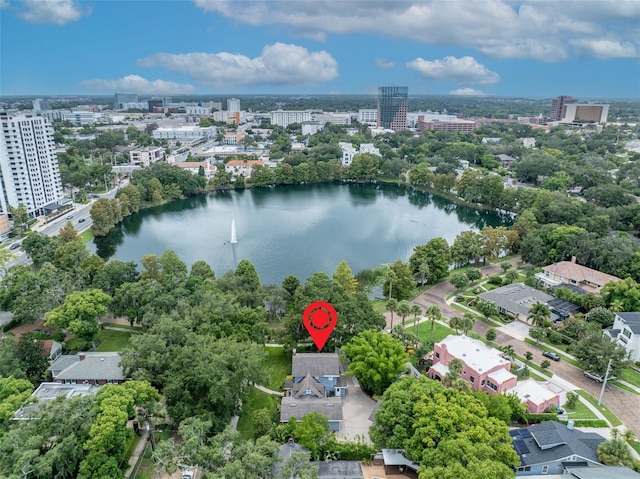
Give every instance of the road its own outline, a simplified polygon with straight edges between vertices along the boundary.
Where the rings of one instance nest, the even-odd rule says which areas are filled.
[[[59,234],[60,229],[70,221],[78,232],[82,233],[91,227],[92,223],[90,212],[93,202],[101,198],[113,199],[119,189],[127,185],[129,180],[124,180],[114,188],[108,192],[100,195],[96,195],[89,204],[74,204],[74,209],[67,214],[48,223],[32,228],[32,230],[48,236],[55,236]],[[16,257],[12,261],[8,262],[6,268],[17,265],[30,263],[30,258],[20,249],[16,249],[9,251]],[[0,272],[0,276],[2,276],[3,272]],[[22,240],[17,242],[22,243]]]
[[[630,429],[640,436],[640,396],[614,386],[605,392],[602,402]],[[446,298],[457,290],[447,280],[434,286],[413,301],[424,309],[434,304],[441,308],[443,317],[449,319],[454,316],[459,316],[463,314],[446,303]],[[550,361],[552,364],[549,370],[559,377],[582,389],[596,398],[599,398],[601,385],[592,380],[584,377],[582,370],[562,360],[558,362]],[[531,351],[534,355],[533,361],[539,363],[544,359],[541,354],[542,349],[524,342],[502,331],[498,327],[495,343],[506,346],[510,344],[518,355],[524,356],[527,351]],[[500,264],[492,264],[481,268],[484,277],[496,273],[502,273]],[[476,321],[472,330],[484,336],[490,325],[481,321]],[[521,259],[517,257],[509,260],[514,265]]]

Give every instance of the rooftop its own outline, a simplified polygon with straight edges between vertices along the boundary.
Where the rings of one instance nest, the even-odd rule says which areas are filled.
[[[545,304],[554,299],[551,295],[530,287],[522,283],[518,283],[510,285],[504,286],[491,291],[479,294],[481,298],[495,302],[498,306],[514,314],[518,314],[521,317],[526,318],[532,306],[537,302]],[[551,320],[555,319],[552,316]]]
[[[122,367],[119,365],[121,358],[119,354],[114,352],[85,352],[74,355],[62,355],[56,359],[49,369],[53,372],[54,380],[125,380]]]
[[[314,396],[304,396],[300,398],[282,397],[280,422],[286,422],[292,417],[300,421],[306,415],[313,412],[317,412],[324,415],[330,421],[343,421],[342,403],[342,399],[339,397],[318,398]]]
[[[615,314],[622,319],[627,326],[631,329],[634,334],[640,334],[640,312],[619,312]]]
[[[500,351],[486,345],[481,341],[467,337],[466,335],[449,335],[440,342],[439,345],[446,347],[447,351],[453,356],[461,360],[468,366],[479,372],[485,372],[497,366],[502,366],[510,362],[503,358]]]
[[[71,398],[75,396],[92,393],[98,391],[98,386],[86,384],[63,384],[52,382],[42,382],[32,394],[31,397],[35,402],[24,406],[16,412],[14,418],[19,420],[28,419],[35,413],[44,402],[51,401],[59,397]]]
[[[516,385],[511,391],[515,392],[522,402],[529,400],[536,404],[540,404],[558,395],[558,394],[550,390],[539,382],[533,379],[525,379],[527,380],[518,381]]]
[[[565,425],[552,421],[547,421],[530,427],[512,430],[508,433],[512,436],[514,448],[519,455],[523,466],[552,462],[575,455],[598,464],[598,459],[596,451],[599,444],[605,441],[603,437],[595,433],[587,433],[574,429],[570,429]]]
[[[583,266],[571,261],[563,261],[543,267],[544,271],[556,274],[566,279],[575,281],[578,283],[591,283],[596,285],[598,290],[608,282],[613,281],[620,281],[620,278]]]
[[[570,475],[569,477],[573,478],[574,477],[578,479],[640,479],[640,474],[625,466],[605,466],[603,467],[567,467],[567,471]]]
[[[295,353],[292,358],[292,375],[295,377],[303,377],[310,373],[312,377],[328,376],[340,376],[346,368],[336,353]]]

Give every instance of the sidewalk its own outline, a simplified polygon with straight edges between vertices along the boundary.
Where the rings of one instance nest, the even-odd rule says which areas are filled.
[[[148,445],[148,437],[149,435],[148,430],[145,429],[128,462],[128,467],[125,473],[125,478],[129,478],[133,475],[135,470],[138,463],[142,458],[145,452]]]

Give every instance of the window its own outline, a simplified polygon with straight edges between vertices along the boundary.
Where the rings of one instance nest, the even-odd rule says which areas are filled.
[[[469,382],[473,384],[475,382],[475,378],[472,376],[470,376],[469,380],[471,381]]]
[[[440,357],[440,355],[437,351],[435,354],[436,359],[439,359]]]
[[[625,328],[623,331],[623,335],[628,338],[631,338],[632,334],[632,331],[628,329]]]
[[[541,471],[542,474],[548,474],[548,472],[549,466],[547,465],[543,465]]]

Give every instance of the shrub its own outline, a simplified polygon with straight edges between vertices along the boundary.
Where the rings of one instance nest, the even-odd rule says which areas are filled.
[[[559,344],[563,342],[563,336],[559,333],[556,331],[551,331],[548,336],[549,341],[553,344]]]
[[[550,366],[551,365],[549,361],[547,360],[543,360],[540,365],[541,368],[544,369],[548,369]]]
[[[570,409],[574,409],[577,403],[579,397],[576,393],[572,392],[568,392],[567,395],[566,407]]]
[[[552,420],[559,422],[557,416],[557,414],[553,413],[541,413],[537,414],[523,413],[523,420],[528,424],[535,424],[547,421]]]
[[[488,279],[488,283],[495,285],[501,286],[503,284],[503,280],[501,276],[499,275],[491,275]]]
[[[486,339],[490,341],[496,340],[495,339],[497,335],[495,328],[489,328],[486,333]]]

